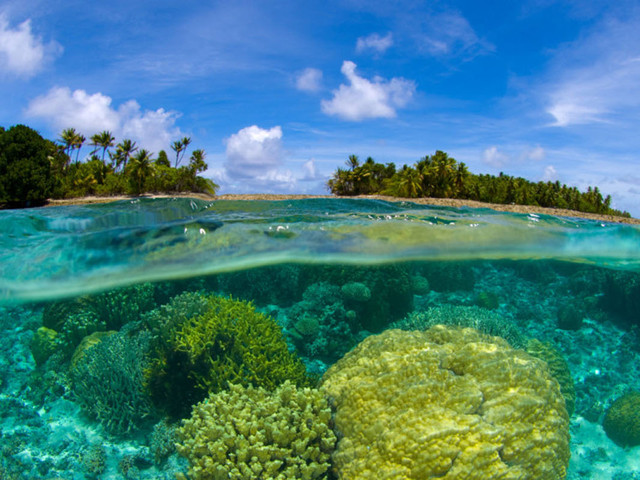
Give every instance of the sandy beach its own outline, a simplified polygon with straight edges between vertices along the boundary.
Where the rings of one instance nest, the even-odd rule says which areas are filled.
[[[509,205],[486,203],[469,200],[442,198],[415,198],[411,199],[377,195],[371,195],[352,197],[338,197],[331,195],[277,194],[225,194],[213,196],[207,194],[189,193],[182,194],[164,195],[151,194],[138,197],[128,196],[98,197],[86,197],[58,200],[49,200],[47,206],[76,205],[104,203],[139,198],[195,198],[208,201],[227,200],[269,200],[273,201],[282,200],[317,198],[357,198],[376,199],[393,202],[399,202],[404,201],[427,205],[454,207],[489,208],[497,211],[544,214],[558,216],[582,218],[609,222],[633,224],[640,225],[640,219],[588,213],[556,208],[546,208],[535,206],[507,204]]]

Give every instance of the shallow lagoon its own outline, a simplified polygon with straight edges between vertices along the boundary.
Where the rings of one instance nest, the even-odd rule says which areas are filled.
[[[188,460],[175,451],[175,427],[207,393],[196,385],[175,410],[168,407],[172,396],[151,395],[158,367],[158,340],[163,334],[157,323],[180,305],[196,305],[204,295],[251,301],[259,315],[277,324],[292,355],[301,358],[313,384],[325,371],[363,340],[390,329],[423,330],[437,324],[476,327],[484,333],[502,337],[515,349],[526,349],[533,339],[544,342],[568,364],[574,391],[569,425],[571,458],[566,478],[620,479],[640,476],[639,448],[619,446],[606,436],[601,423],[611,403],[627,392],[640,390],[640,227],[579,219],[495,212],[487,209],[449,208],[367,200],[321,199],[281,201],[205,201],[184,199],[145,199],[108,204],[0,212],[0,349],[1,478],[173,478],[188,471]],[[329,468],[317,478],[328,478],[341,472],[328,460]],[[177,323],[200,318],[194,310]],[[100,364],[99,350],[114,359]],[[108,389],[123,394],[108,402]],[[176,339],[187,323],[171,329]],[[346,435],[332,424],[339,441]],[[186,369],[185,377],[203,374]]]

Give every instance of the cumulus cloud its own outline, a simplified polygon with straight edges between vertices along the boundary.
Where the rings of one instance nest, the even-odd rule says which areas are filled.
[[[222,191],[230,193],[298,193],[312,191],[316,193],[323,192],[326,178],[317,171],[314,158],[304,162],[288,160],[283,144],[283,133],[281,127],[277,126],[267,129],[254,125],[243,128],[226,139],[226,159],[223,164],[223,168],[215,171],[209,169],[215,181],[220,184]]]
[[[26,20],[13,29],[9,26],[9,22],[4,14],[0,14],[0,71],[23,77],[31,77],[41,70],[43,66],[61,54],[62,48],[59,44],[53,41],[47,44],[43,43],[42,39],[32,34],[30,18]]]
[[[47,94],[37,97],[30,102],[26,110],[26,116],[45,119],[54,127],[59,130],[72,127],[83,133],[87,137],[104,130],[109,130],[118,139],[129,138],[150,151],[157,152],[161,149],[168,149],[171,141],[181,136],[181,131],[174,125],[179,114],[161,109],[143,111],[140,105],[134,100],[130,100],[115,108],[110,97],[100,93],[90,94],[83,90],[72,91],[65,87],[54,87]]]
[[[312,68],[307,68],[297,74],[296,79],[296,89],[309,92],[315,92],[320,90],[323,76],[322,71]]]
[[[507,162],[509,158],[506,154],[503,153],[498,150],[497,146],[491,146],[484,150],[483,155],[483,161],[487,164],[494,167],[498,168],[504,166]]]
[[[389,31],[384,37],[376,33],[373,33],[365,37],[360,37],[357,39],[356,50],[359,53],[367,51],[372,51],[376,53],[383,53],[393,45],[393,40],[392,35]]]
[[[241,178],[250,178],[263,175],[277,168],[281,164],[283,155],[281,139],[282,139],[282,130],[280,125],[267,130],[254,125],[242,129],[229,137],[226,141],[226,170],[232,177]]]
[[[349,85],[342,84],[338,89],[333,91],[333,98],[329,100],[323,100],[321,104],[322,111],[328,115],[335,115],[343,119],[353,121],[376,118],[391,118],[396,116],[396,108],[404,107],[411,99],[415,91],[415,84],[411,81],[397,77],[388,81],[376,76],[371,81],[356,74],[356,64],[350,61],[344,61],[342,66],[341,71],[347,78]]]

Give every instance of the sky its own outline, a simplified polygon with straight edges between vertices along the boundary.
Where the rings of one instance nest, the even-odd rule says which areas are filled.
[[[0,0],[0,126],[27,124],[54,141],[63,129],[73,127],[87,136],[109,129],[119,141],[127,137],[156,154],[163,149],[171,156],[170,143],[188,135],[192,149],[204,148],[209,169],[203,174],[220,184],[220,193],[327,193],[326,180],[353,154],[383,163],[411,164],[439,149],[467,165],[471,172],[521,176],[533,181],[556,181],[585,190],[591,184],[613,197],[612,206],[640,217],[640,2],[627,0],[419,1],[406,0],[132,1],[88,2],[84,1]]]

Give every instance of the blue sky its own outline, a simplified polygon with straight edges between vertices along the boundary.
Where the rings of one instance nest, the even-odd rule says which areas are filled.
[[[183,135],[192,137],[192,148],[206,149],[209,175],[221,185],[221,193],[248,192],[326,193],[325,181],[352,153],[386,163],[411,164],[438,149],[467,164],[473,173],[505,173],[534,180],[556,180],[582,189],[594,184],[613,197],[613,206],[640,216],[640,4],[636,1],[418,1],[334,0],[208,1],[80,1],[2,0],[0,10],[0,125],[27,124],[54,140],[63,128],[73,127],[88,135],[110,129],[118,139],[131,138],[155,153]]]

